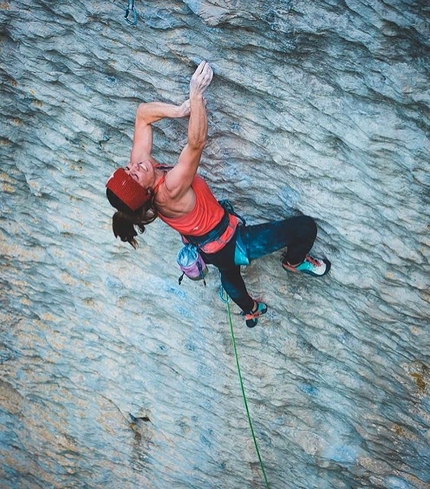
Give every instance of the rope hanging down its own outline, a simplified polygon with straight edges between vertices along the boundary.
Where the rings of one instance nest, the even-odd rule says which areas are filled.
[[[232,341],[235,357],[239,379],[241,389],[245,407],[250,428],[254,444],[259,461],[260,465],[263,475],[265,483],[267,489],[270,489],[263,463],[258,446],[249,410],[246,396],[242,377],[240,367],[235,338],[228,295],[227,295],[225,291],[221,288],[220,296],[222,301],[226,303],[227,311],[231,334]]]

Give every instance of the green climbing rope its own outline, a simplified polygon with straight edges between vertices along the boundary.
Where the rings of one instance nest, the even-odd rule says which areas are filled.
[[[238,355],[232,320],[230,306],[228,298],[226,301],[228,317],[231,333],[232,341],[236,362],[239,379],[240,384],[245,407],[252,436],[254,444],[261,468],[263,475],[265,483],[267,489],[270,489],[263,463],[258,446],[249,410],[241,373]]]

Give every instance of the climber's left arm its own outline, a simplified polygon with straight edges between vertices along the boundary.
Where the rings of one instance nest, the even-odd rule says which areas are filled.
[[[148,159],[152,160],[151,156],[153,140],[153,134],[151,124],[165,118],[180,118],[189,116],[190,112],[190,101],[186,100],[183,104],[179,105],[169,104],[161,102],[157,102],[143,103],[139,105],[136,114],[132,150],[130,160],[131,163],[136,163]]]

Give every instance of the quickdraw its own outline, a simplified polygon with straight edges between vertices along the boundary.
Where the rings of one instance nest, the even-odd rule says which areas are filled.
[[[125,15],[125,20],[131,25],[136,25],[137,23],[137,13],[134,4],[134,0],[128,0],[128,7],[126,8]]]

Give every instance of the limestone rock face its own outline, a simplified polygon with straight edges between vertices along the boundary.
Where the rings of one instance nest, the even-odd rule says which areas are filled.
[[[122,489],[258,488],[266,486],[251,435],[238,379],[226,306],[220,299],[218,271],[211,267],[206,288],[187,279],[179,287],[175,256],[181,245],[178,235],[158,220],[149,226],[137,251],[113,238],[110,221],[113,212],[105,198],[104,183],[114,169],[129,162],[135,110],[139,102],[161,100],[179,104],[187,98],[189,79],[201,59],[211,62],[215,75],[207,94],[210,135],[200,169],[218,198],[229,198],[250,224],[302,213],[314,216],[320,228],[314,251],[332,260],[332,272],[321,280],[284,272],[280,266],[281,252],[256,261],[243,271],[250,293],[267,301],[269,312],[254,329],[248,330],[234,303],[230,306],[247,401],[267,479],[272,489],[428,488],[430,483],[429,186],[429,6],[426,0],[323,1],[287,0],[201,0],[135,2],[138,22],[133,27],[124,18],[127,1],[85,1],[7,0],[0,3],[1,39],[1,194],[0,479],[2,488],[92,488]],[[186,140],[187,120],[161,120],[154,128],[154,155],[162,162],[174,164]]]

